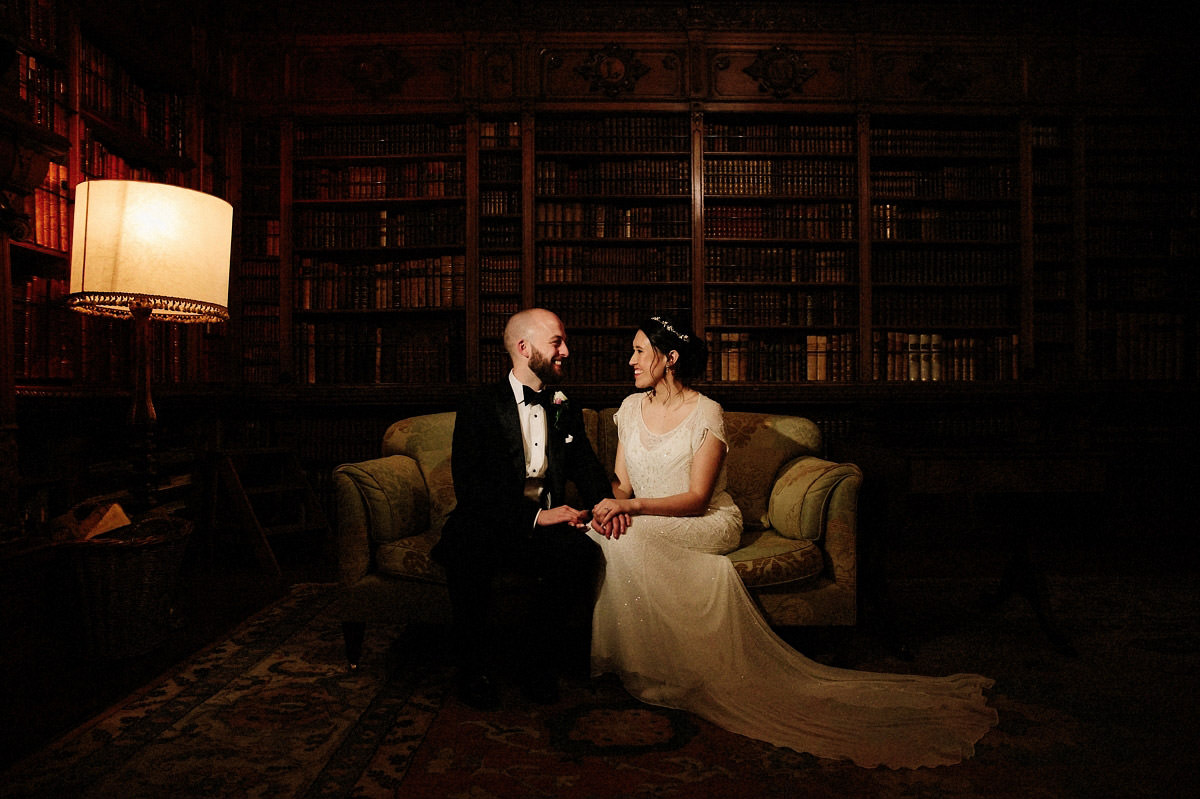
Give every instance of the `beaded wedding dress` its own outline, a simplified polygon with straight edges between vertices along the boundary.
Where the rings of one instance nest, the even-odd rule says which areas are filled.
[[[615,541],[591,532],[606,557],[605,574],[593,616],[592,674],[617,673],[630,693],[647,703],[690,711],[728,730],[819,757],[851,760],[862,766],[914,767],[953,764],[973,755],[975,743],[998,721],[983,692],[993,681],[976,674],[931,677],[854,671],[821,665],[794,651],[767,626],[724,552],[737,548],[741,530],[741,514],[726,490],[723,468],[706,514],[696,517],[635,516],[627,532]],[[721,406],[702,395],[690,416],[673,430],[661,435],[649,432],[641,419],[641,393],[624,400],[616,418],[631,485],[637,497],[668,496],[686,491],[692,454],[709,434],[726,441]]]

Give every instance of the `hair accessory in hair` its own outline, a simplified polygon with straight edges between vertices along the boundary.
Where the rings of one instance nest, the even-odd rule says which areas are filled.
[[[658,316],[652,316],[652,320],[663,326],[663,328],[674,335],[682,341],[686,342],[690,340],[689,335],[685,333],[681,333],[674,328],[668,321]]]

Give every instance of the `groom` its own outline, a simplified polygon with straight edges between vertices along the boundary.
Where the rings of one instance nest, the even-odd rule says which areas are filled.
[[[445,568],[453,613],[454,638],[460,665],[459,694],[468,704],[485,710],[499,706],[497,675],[500,644],[494,610],[497,582],[514,573],[533,609],[516,619],[515,650],[520,656],[517,673],[526,697],[543,705],[557,701],[561,648],[572,609],[589,620],[601,558],[598,547],[585,535],[591,509],[598,500],[611,495],[611,485],[586,436],[581,413],[555,387],[563,378],[563,363],[569,355],[565,329],[557,314],[537,307],[516,313],[507,323],[503,339],[513,367],[503,380],[475,391],[458,409],[453,437],[452,472],[457,502],[431,555]],[[564,504],[566,483],[574,482],[585,511]]]

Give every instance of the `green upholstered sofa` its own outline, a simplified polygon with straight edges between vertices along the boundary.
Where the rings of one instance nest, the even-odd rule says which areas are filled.
[[[745,412],[725,412],[730,450],[726,461],[729,490],[743,512],[745,528],[739,549],[728,555],[772,626],[848,625],[856,623],[856,531],[858,494],[863,474],[856,465],[823,460],[820,432],[813,422],[799,417]],[[344,590],[342,610],[348,657],[357,666],[365,624],[377,623],[449,621],[450,605],[442,571],[428,556],[455,501],[450,465],[454,412],[409,417],[392,424],[384,434],[381,458],[339,466],[333,473],[337,504],[336,558],[339,580]],[[612,410],[584,410],[590,438],[602,462],[611,470],[618,440]]]

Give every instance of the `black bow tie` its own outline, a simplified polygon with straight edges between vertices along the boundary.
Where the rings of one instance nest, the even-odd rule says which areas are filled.
[[[523,386],[523,402],[528,405],[540,405],[544,407],[550,402],[550,393],[548,390],[536,391],[527,386]]]

